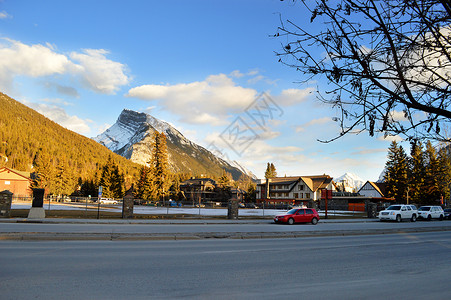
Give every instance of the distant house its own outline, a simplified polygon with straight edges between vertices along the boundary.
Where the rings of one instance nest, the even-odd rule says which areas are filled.
[[[323,189],[336,190],[332,180],[332,177],[325,175],[311,176],[277,177],[261,180],[261,184],[257,184],[256,195],[257,204],[263,202],[275,205],[280,204],[287,204],[298,205],[302,204],[309,205],[312,201],[316,201],[321,198],[321,190]]]
[[[192,178],[181,183],[180,184],[180,189],[186,200],[187,201],[192,201],[194,205],[200,202],[203,203],[209,203],[214,205],[217,203],[225,204],[229,199],[235,199],[239,201],[243,201],[245,191],[237,188],[232,188],[228,190],[224,190],[220,188],[215,180],[208,178]]]
[[[188,201],[192,201],[197,202],[201,201],[203,202],[208,201],[212,201],[216,198],[216,194],[215,190],[217,186],[216,182],[212,179],[208,178],[191,178],[191,179],[184,181],[180,183],[180,189],[183,194]]]
[[[2,167],[0,170],[0,191],[8,190],[14,194],[14,196],[23,196],[23,197],[31,195],[32,191],[31,190],[31,185],[32,181],[30,178],[30,172],[23,172],[19,171],[6,167]]]
[[[384,183],[380,183],[367,181],[360,189],[358,192],[360,195],[365,196],[371,198],[377,198],[386,199],[385,195],[386,193],[386,184]]]

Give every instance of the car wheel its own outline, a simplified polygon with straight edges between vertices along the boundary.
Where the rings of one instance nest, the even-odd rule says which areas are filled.
[[[294,219],[292,218],[291,218],[288,220],[288,224],[291,225],[295,224],[294,223]]]
[[[431,221],[431,215],[428,215],[427,217],[427,221]]]
[[[396,221],[399,222],[401,222],[401,216],[399,215],[396,216]]]
[[[439,219],[441,222],[444,218],[443,215],[440,215]]]
[[[311,221],[312,224],[315,225],[318,223],[318,219],[317,218],[313,218]]]
[[[413,214],[411,218],[411,222],[416,222],[417,218],[415,214]]]

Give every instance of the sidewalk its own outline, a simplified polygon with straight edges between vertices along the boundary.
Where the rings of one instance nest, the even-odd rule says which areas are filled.
[[[260,218],[256,219],[248,218],[235,219],[209,218],[173,218],[161,219],[157,218],[153,219],[88,219],[62,218],[29,219],[26,218],[0,218],[0,223],[32,223],[55,224],[264,224],[273,223],[273,218]],[[321,219],[320,223],[357,223],[378,221],[378,219],[358,218],[350,218],[348,219]]]

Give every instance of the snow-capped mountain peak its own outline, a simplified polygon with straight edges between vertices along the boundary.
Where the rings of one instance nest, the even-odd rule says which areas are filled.
[[[177,172],[198,173],[202,174],[221,175],[224,170],[232,174],[233,178],[237,179],[243,174],[253,177],[256,177],[252,173],[245,169],[236,162],[228,162],[216,156],[206,149],[194,143],[186,138],[176,129],[168,123],[158,119],[148,114],[125,109],[123,109],[115,124],[104,132],[93,139],[116,153],[125,157],[137,163],[145,165],[150,161],[153,136],[154,131],[162,132],[166,135],[167,141],[169,164],[172,171]]]
[[[365,182],[365,181],[355,174],[348,172],[343,175],[337,178],[334,178],[335,183],[340,187],[344,186],[345,187],[345,191],[349,192],[353,192],[357,191],[362,187]]]

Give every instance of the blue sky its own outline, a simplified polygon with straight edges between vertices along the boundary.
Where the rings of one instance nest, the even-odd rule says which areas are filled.
[[[186,1],[122,1],[0,0],[0,90],[36,110],[65,127],[88,137],[96,136],[113,124],[124,108],[149,113],[172,124],[189,139],[227,158],[236,160],[262,178],[268,161],[274,163],[280,176],[329,174],[335,178],[349,171],[366,180],[377,180],[384,167],[390,141],[379,137],[371,138],[366,134],[350,135],[328,144],[317,142],[335,137],[340,130],[332,120],[337,112],[315,100],[314,91],[324,83],[319,82],[309,85],[297,84],[303,75],[279,63],[274,51],[280,50],[285,38],[272,38],[281,19],[293,19],[303,26],[309,26],[310,15],[289,1],[270,0]],[[239,122],[257,137],[244,146],[224,135]],[[250,112],[261,103],[270,103],[274,109],[263,126],[257,126]]]

